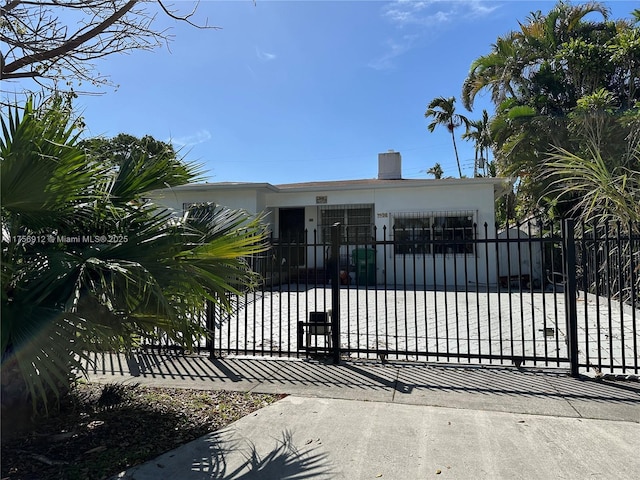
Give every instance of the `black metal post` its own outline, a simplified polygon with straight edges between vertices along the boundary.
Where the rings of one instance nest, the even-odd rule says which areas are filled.
[[[297,326],[297,350],[299,351],[305,348],[304,341],[304,322],[300,321],[298,321]]]
[[[205,306],[206,322],[206,326],[208,333],[206,342],[207,344],[206,346],[209,353],[209,358],[213,360],[215,357],[215,338],[214,307],[214,303],[210,300],[206,300]]]
[[[333,359],[333,364],[339,364],[340,360],[340,271],[339,258],[341,223],[336,223],[331,228],[331,272],[330,272],[332,296],[332,309],[331,324]]]
[[[575,236],[575,221],[571,219],[565,219],[563,240],[564,248],[564,255],[566,278],[565,298],[566,306],[568,343],[570,366],[570,373],[572,377],[579,377],[579,371],[578,344],[577,311],[577,284]]]

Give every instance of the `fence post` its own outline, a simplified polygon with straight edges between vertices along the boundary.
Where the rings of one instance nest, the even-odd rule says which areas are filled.
[[[564,225],[563,246],[566,277],[565,293],[567,330],[570,366],[570,373],[572,377],[579,377],[578,340],[577,315],[577,284],[575,234],[575,221],[572,219],[566,219]]]
[[[209,357],[212,361],[215,357],[215,335],[214,312],[214,305],[211,300],[207,299],[205,303],[206,326],[208,333],[206,341],[206,347],[209,353]]]
[[[337,365],[340,361],[340,268],[339,259],[341,224],[336,222],[331,228],[331,269],[330,273],[332,296],[332,308],[331,325],[333,353],[333,363]]]

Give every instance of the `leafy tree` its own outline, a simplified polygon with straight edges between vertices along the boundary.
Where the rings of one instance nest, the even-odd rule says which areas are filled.
[[[571,208],[570,214],[578,220],[577,227],[585,237],[615,236],[620,239],[606,249],[606,257],[602,251],[592,253],[602,259],[593,263],[593,269],[599,270],[599,275],[587,275],[583,280],[591,293],[608,292],[621,300],[632,305],[640,303],[640,277],[637,266],[640,261],[640,252],[634,239],[640,237],[640,104],[620,116],[611,108],[612,96],[607,92],[600,91],[583,98],[571,116],[571,130],[582,139],[579,150],[570,151],[559,146],[547,154],[540,176],[548,186],[544,194],[555,204],[567,203]],[[621,132],[627,133],[625,138],[619,138]]]
[[[425,113],[425,118],[434,118],[427,127],[430,132],[433,132],[437,126],[445,126],[451,134],[457,164],[460,178],[462,173],[456,144],[454,130],[461,125],[468,127],[469,123],[468,119],[464,116],[455,112],[455,97],[443,98],[445,97],[438,97],[430,102]]]
[[[497,105],[508,99],[515,99],[521,104],[535,97],[547,108],[561,107],[565,104],[571,106],[581,94],[580,90],[589,85],[593,78],[602,75],[601,66],[607,62],[597,62],[600,46],[616,27],[613,22],[598,23],[582,21],[590,13],[598,12],[607,20],[609,11],[602,3],[594,2],[574,6],[567,2],[560,1],[546,16],[539,11],[532,12],[525,22],[520,24],[520,29],[499,38],[489,54],[480,57],[472,63],[469,74],[463,85],[462,103],[466,108],[472,109],[475,95],[486,88],[491,89],[493,102]],[[578,50],[582,41],[588,41],[587,48],[582,51]],[[579,64],[576,59],[597,63],[585,65]]]
[[[227,293],[243,291],[258,280],[243,257],[265,250],[266,233],[260,217],[217,207],[209,209],[207,215],[171,218],[170,213],[144,199],[146,193],[160,185],[184,183],[198,175],[196,166],[178,161],[170,149],[124,156],[113,155],[110,162],[103,159],[104,151],[80,148],[78,128],[59,101],[37,107],[29,100],[22,112],[16,106],[2,122],[1,156],[2,260],[2,405],[31,400],[34,406],[41,401],[46,405],[67,388],[74,372],[84,372],[87,350],[108,348],[130,350],[143,339],[165,334],[178,344],[190,349],[196,337],[207,332],[199,321],[206,299],[231,309]]]
[[[177,156],[176,152],[170,143],[157,140],[149,135],[139,138],[126,134],[120,134],[112,138],[93,138],[80,141],[78,145],[89,158],[102,162],[106,162],[113,171],[119,173],[116,181],[110,187],[111,201],[122,203],[130,201],[141,190],[147,191],[172,187],[201,180],[197,174],[198,166],[187,164]]]
[[[640,105],[620,116],[616,113],[614,96],[603,89],[578,101],[578,106],[570,115],[569,129],[579,139],[578,146],[573,152],[558,146],[548,153],[539,177],[549,185],[544,194],[558,203],[569,197],[573,216],[584,223],[619,221],[626,226],[633,225],[636,229],[640,228]]]
[[[519,212],[523,215],[540,208],[544,211],[554,207],[560,213],[567,213],[573,208],[574,200],[567,197],[560,203],[548,202],[546,194],[548,177],[540,175],[548,153],[560,149],[580,156],[591,147],[579,130],[585,128],[597,128],[596,123],[577,122],[574,113],[580,113],[580,103],[597,93],[606,100],[611,116],[622,119],[640,98],[640,30],[634,22],[626,20],[611,21],[607,7],[597,1],[576,5],[561,1],[546,14],[534,12],[515,30],[499,38],[490,53],[475,60],[463,85],[462,102],[470,110],[473,106],[473,100],[480,91],[489,89],[497,110],[489,126],[499,174],[518,177]],[[619,121],[618,130],[607,129],[610,139],[599,138],[612,148],[617,143],[622,150],[631,133],[630,124]],[[590,14],[598,14],[602,20],[596,21],[585,18]]]
[[[5,46],[0,54],[0,80],[31,79],[46,89],[60,91],[76,83],[88,82],[94,85],[105,85],[109,80],[95,72],[94,61],[111,54],[141,49],[149,50],[168,42],[171,38],[167,31],[155,29],[154,22],[158,12],[176,20],[185,22],[200,28],[210,28],[206,24],[198,25],[193,22],[194,11],[182,15],[163,0],[146,1],[134,0],[44,0],[38,1],[16,0],[4,0],[0,10],[0,41]]]

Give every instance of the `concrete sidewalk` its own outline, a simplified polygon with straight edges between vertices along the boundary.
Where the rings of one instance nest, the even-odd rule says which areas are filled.
[[[347,479],[482,478],[532,479],[561,478],[637,478],[640,466],[637,448],[640,443],[640,381],[605,382],[586,378],[573,379],[563,371],[506,367],[382,363],[346,361],[338,366],[319,362],[247,358],[209,359],[205,357],[143,354],[129,359],[116,355],[103,355],[89,377],[91,381],[135,383],[172,387],[290,394],[286,398],[213,433],[121,474],[120,479],[252,479],[305,478]]]

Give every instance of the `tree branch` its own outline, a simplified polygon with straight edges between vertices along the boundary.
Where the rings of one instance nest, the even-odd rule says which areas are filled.
[[[93,60],[113,54],[136,50],[150,50],[170,41],[171,37],[166,30],[159,31],[154,29],[156,11],[149,11],[146,5],[155,4],[160,14],[200,29],[217,29],[221,27],[208,26],[208,20],[198,24],[194,19],[199,3],[192,10],[186,9],[185,13],[169,4],[168,0],[0,0],[0,42],[3,46],[0,52],[0,80],[30,79],[48,90],[59,91],[59,87],[63,82],[73,91],[73,82],[89,82],[94,86],[110,84],[107,76],[95,76]],[[52,84],[45,87],[38,79]]]
[[[9,2],[5,5],[6,6],[0,7],[0,12],[4,13],[12,10],[22,2],[19,0],[14,0]]]
[[[138,0],[131,0],[105,20],[85,33],[75,38],[70,39],[62,45],[56,48],[39,52],[39,53],[28,55],[4,66],[4,68],[0,75],[0,79],[5,78],[15,78],[7,75],[30,64],[41,62],[69,53],[84,43],[100,34],[115,23],[134,7]]]
[[[33,71],[28,71],[30,72],[21,72],[11,73],[7,75],[3,74],[2,78],[5,79],[9,79],[30,78],[34,78],[40,76],[41,76],[41,74],[37,72]]]
[[[186,15],[177,15],[166,7],[163,0],[156,0],[162,9],[169,17],[179,21],[183,21],[190,25],[200,29],[220,29],[220,27],[214,26],[209,26],[207,21],[204,25],[200,25],[193,22],[190,19],[196,12],[200,2],[198,0],[192,11]]]

